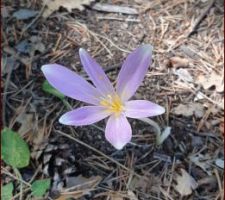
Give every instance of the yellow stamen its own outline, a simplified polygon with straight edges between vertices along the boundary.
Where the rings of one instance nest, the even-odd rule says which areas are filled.
[[[107,95],[107,97],[103,99],[102,100],[100,103],[100,105],[105,106],[109,111],[114,113],[118,115],[119,114],[120,114],[123,109],[123,107],[122,103],[120,99],[117,95],[113,96],[111,95]]]

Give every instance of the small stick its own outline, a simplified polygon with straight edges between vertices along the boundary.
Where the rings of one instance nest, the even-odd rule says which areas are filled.
[[[128,7],[120,6],[113,5],[107,4],[105,4],[97,3],[93,5],[92,8],[93,9],[99,11],[107,12],[120,13],[133,15],[137,15],[138,13],[138,11],[136,9]]]
[[[186,37],[189,37],[194,33],[201,22],[208,13],[211,8],[214,4],[216,0],[211,0],[211,1],[204,11],[202,13],[197,19],[194,24],[191,31],[188,33]]]
[[[3,102],[2,110],[3,114],[3,126],[7,126],[6,121],[6,104],[7,94],[8,88],[10,81],[11,75],[13,70],[13,66],[15,65],[11,65],[9,67],[9,72],[8,72],[6,80],[4,86]],[[15,64],[15,62],[13,63]]]
[[[125,18],[121,18],[111,17],[97,17],[98,20],[114,20],[119,21],[134,22],[140,22],[140,19]]]
[[[56,130],[56,132],[63,136],[68,138],[91,150],[106,158],[112,162],[119,166],[125,170],[135,175],[140,178],[146,178],[144,177],[143,177],[135,172],[131,169],[130,169],[117,161],[110,157],[98,150],[83,142],[78,139],[67,134],[59,130]]]

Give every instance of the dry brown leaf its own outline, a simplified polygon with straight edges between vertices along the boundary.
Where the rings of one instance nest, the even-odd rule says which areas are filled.
[[[87,194],[82,192],[84,191],[73,191],[75,192],[71,192],[60,194],[60,196],[55,200],[67,200],[71,198],[77,199],[82,197],[83,196]]]
[[[201,85],[202,85],[203,88],[207,90],[208,89],[212,87],[213,86],[215,86],[216,91],[219,92],[223,92],[224,90],[224,79],[223,72],[221,72],[221,75],[218,74],[213,71],[213,72],[209,74],[206,76],[202,75],[198,76],[197,80],[196,82]]]
[[[129,190],[127,191],[129,192],[127,192],[129,196],[130,200],[138,200],[137,196],[135,195],[133,191]]]
[[[189,62],[188,59],[179,57],[171,57],[169,60],[169,67],[177,68],[182,67],[187,67],[189,66]]]
[[[192,192],[192,190],[196,189],[198,185],[197,183],[192,176],[191,176],[183,169],[181,169],[181,175],[176,174],[175,179],[177,183],[176,187],[175,185],[175,190],[181,194],[183,196],[190,195]]]
[[[37,119],[35,119],[34,114],[22,113],[16,118],[16,122],[20,124],[20,128],[18,129],[18,133],[24,138],[25,138],[27,142],[32,143],[35,147],[35,145],[39,146],[43,141],[46,136],[45,133],[43,125],[39,123]]]
[[[69,177],[67,181],[68,181],[68,187],[63,189],[60,194],[60,197],[56,200],[65,200],[72,197],[76,199],[81,197],[87,194],[97,186],[102,179],[100,176],[93,176],[89,178],[86,178],[81,175],[74,177]]]
[[[96,182],[98,182],[102,179],[101,178],[100,176],[93,176],[89,178],[84,177],[81,175],[74,177],[69,177],[67,181],[67,188],[74,187],[76,186],[76,189],[85,189],[90,188],[95,186]]]
[[[69,177],[67,181],[68,181],[68,187],[63,189],[60,194],[60,197],[56,200],[65,200],[69,198],[73,198],[77,199],[87,194],[97,186],[102,179],[100,176],[93,176],[89,178],[86,178],[81,175],[78,176],[70,177]]]
[[[19,127],[18,133],[23,137],[30,131],[33,129],[34,118],[33,114],[21,113],[23,114],[21,114],[17,117],[16,121],[21,124],[20,129]]]
[[[84,10],[84,5],[88,5],[95,0],[46,0],[46,4],[47,6],[44,11],[43,13],[43,17],[47,18],[50,15],[55,11],[56,11],[61,7],[66,8],[70,13],[72,10],[73,9],[77,9],[81,11]]]
[[[177,115],[182,115],[188,117],[194,115],[198,118],[201,118],[204,114],[204,108],[202,104],[198,103],[191,103],[189,104],[185,104],[187,105],[181,104],[180,104],[172,110],[173,113]]]

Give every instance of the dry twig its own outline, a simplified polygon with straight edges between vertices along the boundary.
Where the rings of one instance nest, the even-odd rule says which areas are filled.
[[[191,31],[188,33],[186,37],[190,37],[195,31],[196,33],[196,30],[199,25],[202,21],[206,15],[207,15],[211,8],[214,4],[216,0],[211,0],[211,1],[204,11],[202,13],[196,20],[193,26],[192,27]]]

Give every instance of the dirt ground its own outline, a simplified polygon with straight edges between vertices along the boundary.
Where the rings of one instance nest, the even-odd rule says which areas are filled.
[[[223,1],[219,0],[123,0],[93,1],[88,5],[84,6],[82,11],[78,9],[69,9],[62,6],[57,9],[47,17],[42,14],[46,12],[43,2],[35,0],[25,1],[2,1],[1,13],[2,23],[2,79],[1,83],[2,95],[3,126],[11,128],[19,133],[29,145],[31,153],[31,161],[28,167],[19,170],[25,183],[44,178],[51,178],[51,187],[42,199],[79,199],[83,200],[94,199],[121,200],[126,199],[137,200],[177,200],[222,200],[224,191],[224,176],[223,171],[224,149],[224,74],[224,16]],[[171,128],[169,135],[161,145],[156,145],[156,137],[154,128],[147,123],[137,120],[131,120],[133,135],[132,142],[120,151],[114,149],[106,140],[104,134],[105,121],[101,121],[95,125],[80,127],[73,127],[61,125],[58,121],[59,117],[68,110],[61,100],[43,91],[42,86],[45,79],[40,69],[43,64],[56,63],[64,65],[87,78],[82,68],[78,53],[80,47],[86,49],[103,67],[112,82],[115,80],[123,61],[127,54],[141,44],[150,44],[154,46],[153,57],[153,62],[141,86],[138,90],[134,98],[150,100],[157,103],[166,108],[166,113],[158,117],[152,118],[164,131],[166,127]],[[2,162],[2,185],[14,181],[14,199],[35,199],[31,194],[29,187],[25,184],[21,194],[20,182],[16,177],[10,166]],[[124,14],[117,12],[99,10],[95,8],[96,4],[118,5],[121,10],[125,7],[133,8],[137,13]],[[14,14],[24,8],[37,13],[32,17],[26,15],[22,20],[20,15]],[[81,102],[66,98],[73,108],[83,106]]]

